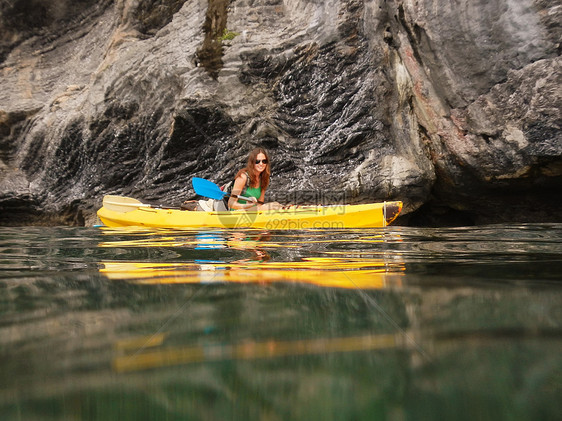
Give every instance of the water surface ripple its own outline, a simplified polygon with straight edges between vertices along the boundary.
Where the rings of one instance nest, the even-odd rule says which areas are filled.
[[[135,419],[426,419],[555,420],[562,411],[560,401],[562,374],[562,224],[527,224],[433,229],[390,227],[383,229],[275,231],[243,230],[167,230],[51,227],[0,228],[0,411],[3,419]]]

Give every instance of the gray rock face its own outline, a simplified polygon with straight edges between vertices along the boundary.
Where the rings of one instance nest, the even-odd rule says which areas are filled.
[[[560,49],[562,8],[555,0],[438,1],[434,0],[100,0],[15,0],[0,3],[0,215],[0,223],[92,223],[104,194],[122,194],[173,204],[194,196],[189,179],[195,175],[220,183],[230,181],[252,147],[261,144],[271,151],[274,173],[267,198],[282,201],[329,201],[335,196],[358,202],[403,199],[406,217],[414,224],[463,224],[510,221],[561,221],[560,188],[562,184],[561,93]]]

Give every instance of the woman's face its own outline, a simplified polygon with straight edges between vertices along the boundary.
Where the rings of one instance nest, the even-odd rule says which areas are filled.
[[[255,166],[256,171],[261,174],[266,168],[268,164],[265,154],[261,153],[259,153],[256,158],[256,160],[254,164]]]

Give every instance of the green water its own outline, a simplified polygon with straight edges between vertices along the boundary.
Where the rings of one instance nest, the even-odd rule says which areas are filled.
[[[557,224],[436,229],[393,227],[385,229],[332,231],[163,231],[80,228],[0,228],[0,412],[2,420],[202,420],[249,419],[280,420],[556,420],[562,412],[561,396],[562,374],[562,225]]]

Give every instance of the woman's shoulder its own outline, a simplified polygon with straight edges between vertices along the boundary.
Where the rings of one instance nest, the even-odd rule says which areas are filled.
[[[235,178],[242,178],[244,181],[248,179],[249,177],[249,175],[246,169],[241,169],[243,170],[238,171]]]
[[[235,181],[236,183],[239,180],[247,186],[250,184],[250,177],[248,173],[244,168],[243,170],[241,170],[236,174]]]

